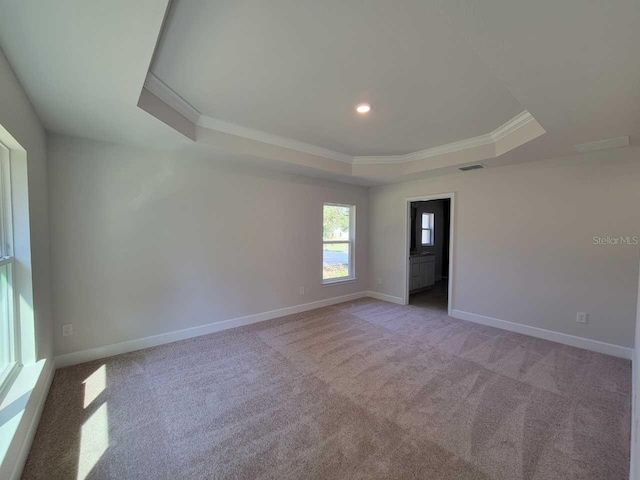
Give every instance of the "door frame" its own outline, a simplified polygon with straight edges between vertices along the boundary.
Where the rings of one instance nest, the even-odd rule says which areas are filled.
[[[409,305],[409,284],[410,262],[409,256],[411,236],[411,202],[450,199],[450,216],[449,229],[450,233],[449,240],[449,260],[448,283],[448,315],[451,316],[453,308],[454,291],[453,286],[454,259],[455,205],[455,192],[449,192],[411,197],[405,198],[405,211],[404,215],[405,219],[404,258],[403,305]]]

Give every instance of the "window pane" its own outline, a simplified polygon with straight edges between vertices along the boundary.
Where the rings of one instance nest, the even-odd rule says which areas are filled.
[[[350,208],[346,207],[329,205],[324,205],[323,228],[323,240],[349,240],[350,216]]]
[[[10,287],[9,283],[10,267],[10,263],[0,267],[0,373],[12,362],[11,352],[12,335],[10,309]]]
[[[336,244],[324,244],[323,249],[323,280],[347,277],[350,275],[350,247],[349,243],[340,243]]]
[[[431,230],[422,230],[422,244],[425,245],[429,245],[432,243],[431,238]]]
[[[423,213],[422,216],[422,228],[425,229],[432,229],[433,227],[433,221],[434,215],[431,213]]]

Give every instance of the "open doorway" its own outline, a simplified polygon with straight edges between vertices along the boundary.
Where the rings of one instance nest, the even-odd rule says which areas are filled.
[[[452,308],[451,294],[452,278],[452,247],[453,243],[452,220],[454,194],[437,195],[407,199],[406,271],[405,281],[404,303],[449,314]]]

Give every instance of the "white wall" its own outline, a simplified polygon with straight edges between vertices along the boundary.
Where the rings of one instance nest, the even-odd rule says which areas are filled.
[[[640,235],[640,147],[628,147],[619,149],[440,177],[377,187],[370,189],[370,243],[369,290],[402,298],[404,268],[405,197],[456,191],[455,211],[454,270],[454,309],[633,348],[638,286],[638,246],[605,246],[593,244],[593,236]],[[578,311],[589,313],[589,325],[582,325],[575,322]],[[376,285],[377,277],[382,279],[383,286]]]
[[[146,150],[52,135],[48,140],[51,222],[53,307],[56,332],[62,324],[73,323],[74,336],[56,335],[55,349],[58,355],[140,338],[366,290],[368,247],[368,191],[364,188],[236,166],[207,157]],[[349,284],[322,286],[322,211],[323,201],[357,205],[356,281]],[[298,293],[301,286],[305,286],[305,296]]]
[[[10,413],[0,427],[0,478],[19,478],[37,426],[53,371],[53,346],[50,307],[49,258],[49,232],[45,133],[35,112],[4,54],[0,50],[0,138],[11,151],[13,221],[14,225],[15,283],[20,314],[21,342],[21,358],[24,365],[19,371],[1,400],[0,409]]]
[[[7,59],[0,50],[0,124],[26,150],[27,160],[28,192],[28,206],[31,235],[31,253],[30,266],[33,284],[33,310],[35,321],[36,355],[37,359],[50,358],[52,354],[52,336],[50,311],[49,258],[49,235],[46,152],[45,132],[26,94],[15,76]],[[13,210],[20,209],[24,206],[15,204]],[[15,221],[21,221],[20,217]]]

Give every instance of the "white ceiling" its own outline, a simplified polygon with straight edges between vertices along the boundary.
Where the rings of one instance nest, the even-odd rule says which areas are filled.
[[[361,156],[401,155],[489,133],[525,109],[488,69],[462,37],[432,3],[421,0],[406,0],[401,2],[348,0],[304,0],[242,1],[174,0],[151,71],[203,115],[347,154]],[[373,105],[372,113],[365,116],[355,114],[355,104],[366,101]]]
[[[52,2],[0,0],[0,45],[30,98],[39,117],[48,131],[52,132],[105,141],[171,147],[186,144],[184,138],[139,109],[136,105],[151,59],[169,0],[110,0],[106,2],[89,2],[81,0],[64,0]]]
[[[573,154],[575,144],[629,135],[634,145],[640,133],[640,64],[637,53],[640,40],[640,8],[637,0],[536,0],[400,0],[393,2],[350,0],[321,2],[277,0],[271,2],[176,0],[158,48],[153,72],[208,117],[254,129],[208,129],[191,122],[192,135],[179,134],[174,125],[138,107],[169,0],[136,0],[35,2],[0,0],[0,44],[48,131],[107,141],[192,151],[235,162],[351,182],[380,183],[455,172],[460,163],[482,160],[489,167]],[[489,134],[526,110],[537,120],[528,133],[503,139],[507,147],[496,146],[491,154],[481,147],[433,157],[428,155],[411,165],[362,165],[335,162],[319,146],[352,155],[396,155]],[[352,109],[361,99],[374,103],[370,117],[357,117]],[[268,134],[288,138],[279,145]],[[172,107],[156,104],[156,112]],[[311,144],[297,149],[295,141]]]
[[[491,70],[551,135],[567,146],[609,138],[640,134],[640,0],[455,0],[438,0],[441,9],[463,34]]]

